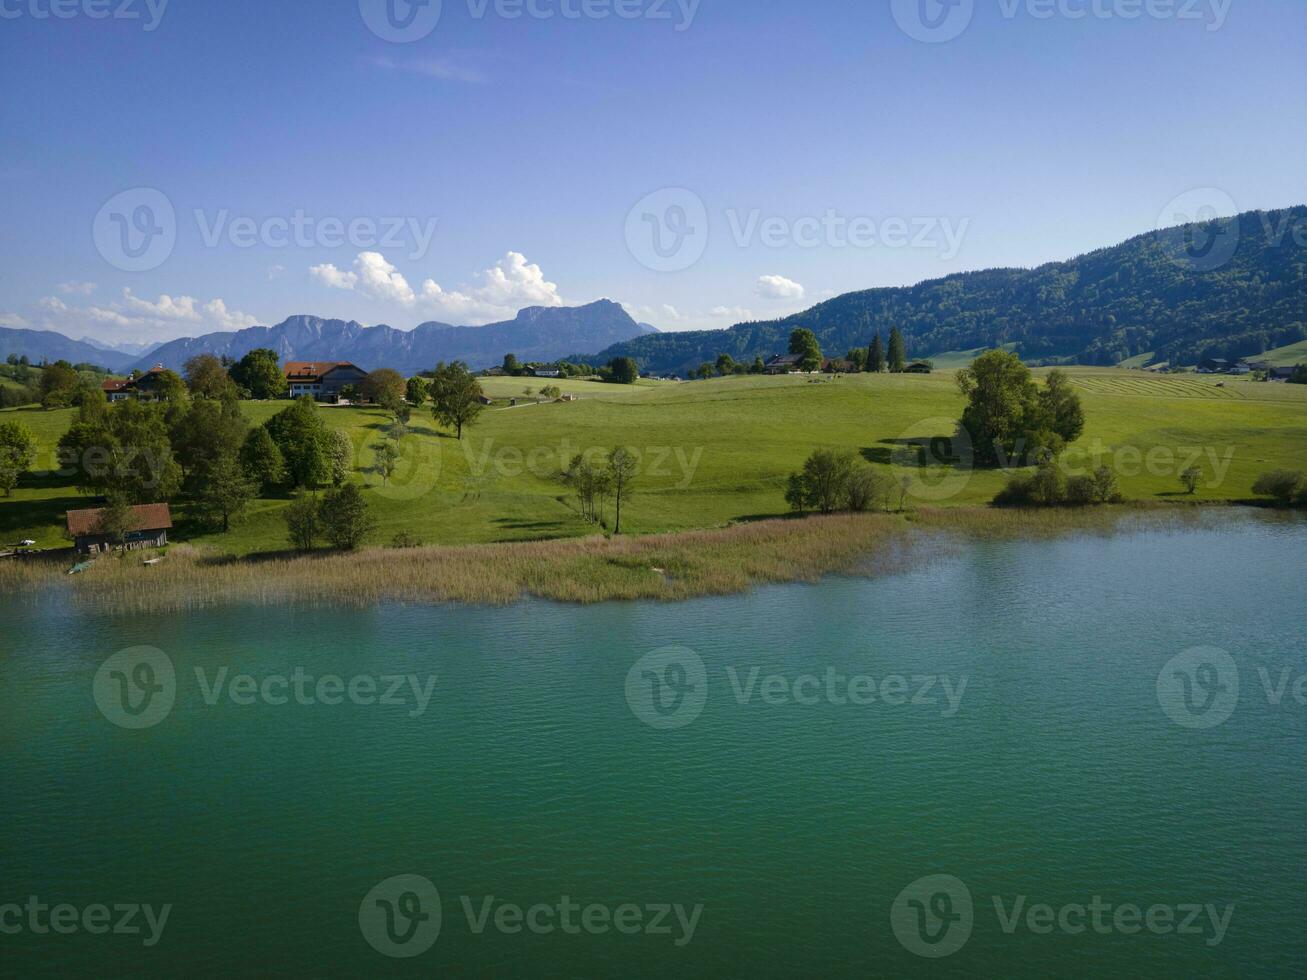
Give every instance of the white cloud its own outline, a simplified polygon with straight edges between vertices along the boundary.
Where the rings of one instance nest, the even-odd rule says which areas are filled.
[[[275,264],[267,267],[267,280],[274,281],[283,278],[287,271],[285,266],[279,264]]]
[[[802,299],[805,294],[805,289],[801,284],[779,275],[764,275],[759,278],[756,285],[756,293],[763,298],[774,300],[791,300]]]
[[[18,314],[8,313],[0,313],[0,327],[7,327],[17,329],[25,329],[30,327],[30,322]]]
[[[748,308],[738,307],[716,306],[710,312],[710,316],[717,319],[729,319],[735,322],[751,321],[756,318],[754,312]]]
[[[57,288],[62,293],[68,295],[73,295],[88,296],[97,289],[97,284],[90,282],[65,282],[59,284]]]
[[[539,266],[530,262],[520,252],[510,251],[501,261],[478,274],[481,284],[448,291],[432,279],[424,280],[419,291],[414,290],[403,275],[378,252],[359,253],[350,271],[341,270],[331,263],[315,266],[308,271],[313,278],[331,288],[358,292],[374,300],[420,309],[442,316],[487,321],[512,317],[522,308],[534,306],[556,307],[564,305],[556,284],[546,280]]]
[[[71,306],[54,296],[44,298],[34,305],[38,315],[33,322],[38,328],[55,331],[76,338],[92,335],[95,340],[107,342],[135,342],[169,340],[181,336],[242,329],[256,324],[255,318],[239,311],[229,310],[224,300],[216,298],[204,303],[192,297],[161,294],[156,301],[138,297],[125,287],[120,300],[101,305]]]
[[[309,270],[312,277],[332,288],[344,290],[356,290],[373,299],[408,306],[415,302],[414,292],[402,274],[379,253],[369,251],[360,253],[354,262],[353,271],[342,271],[332,264],[325,264],[313,267]]]

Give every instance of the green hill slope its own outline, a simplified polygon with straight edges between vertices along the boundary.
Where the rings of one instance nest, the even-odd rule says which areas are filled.
[[[910,356],[1012,344],[1028,361],[1112,365],[1149,351],[1157,361],[1192,364],[1205,357],[1244,357],[1307,340],[1307,206],[1271,212],[1249,212],[1227,222],[1145,234],[1113,247],[1033,269],[999,269],[955,275],[905,288],[884,288],[846,294],[777,321],[740,324],[728,330],[649,335],[607,349],[599,357],[633,356],[645,370],[684,372],[725,352],[742,361],[785,351],[789,332],[800,325],[815,330],[827,354],[839,354],[897,326],[905,335]],[[1205,241],[1217,242],[1206,258],[1191,259],[1189,250]],[[1237,248],[1231,234],[1237,221]]]

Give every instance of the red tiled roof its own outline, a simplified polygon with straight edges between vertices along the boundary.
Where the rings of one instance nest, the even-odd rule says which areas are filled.
[[[116,392],[124,389],[128,387],[130,382],[124,379],[110,379],[102,382],[102,390],[106,392]]]
[[[173,527],[169,505],[165,503],[140,505],[132,507],[133,519],[129,531],[154,530],[167,530]],[[88,509],[67,512],[66,516],[68,533],[74,537],[99,533],[103,509]]]

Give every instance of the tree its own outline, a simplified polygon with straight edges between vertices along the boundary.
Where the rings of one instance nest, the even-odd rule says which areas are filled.
[[[225,453],[233,454],[239,451],[247,436],[247,422],[241,414],[238,403],[230,398],[222,402],[207,398],[199,398],[192,402],[170,428],[170,437],[176,457],[182,469],[185,480],[191,481],[216,457]]]
[[[322,419],[318,408],[311,398],[305,397],[297,400],[264,424],[283,458],[287,474],[294,486],[312,488],[325,484],[332,477],[332,462],[330,454],[333,442],[330,431]]]
[[[81,380],[68,361],[60,360],[44,368],[39,382],[38,389],[42,406],[47,409],[65,408],[72,404]]]
[[[718,374],[723,376],[727,376],[735,373],[736,363],[731,355],[727,353],[722,353],[718,355],[715,364],[715,369]]]
[[[899,329],[896,327],[891,329],[888,345],[888,353],[887,358],[890,373],[903,373],[906,363],[906,353],[904,339]]]
[[[406,400],[413,405],[421,405],[425,403],[430,393],[430,387],[427,381],[420,377],[415,377],[408,380],[406,387]]]
[[[378,526],[370,513],[368,504],[357,484],[348,483],[343,486],[326,491],[319,506],[319,515],[324,536],[337,548],[344,550],[355,550]]]
[[[265,493],[283,484],[287,478],[286,465],[281,452],[265,427],[261,426],[249,432],[241,448],[240,457],[247,476],[259,483]]]
[[[556,385],[547,385],[540,390],[540,396],[547,401],[553,401],[562,397],[562,392],[560,387]]]
[[[866,371],[870,373],[882,373],[886,366],[886,360],[880,334],[877,332],[869,348],[866,367]]]
[[[1084,431],[1085,418],[1080,398],[1073,388],[1069,375],[1055,368],[1047,375],[1044,388],[1039,392],[1038,399],[1040,415],[1039,427],[1051,430],[1067,444],[1075,442]]]
[[[765,373],[765,364],[761,356],[756,356],[749,368],[749,373],[755,375],[761,375]]]
[[[0,422],[0,489],[6,497],[17,485],[19,477],[35,463],[36,453],[36,440],[27,428],[16,422]]]
[[[1293,373],[1287,381],[1292,384],[1296,384],[1307,385],[1307,364],[1300,364],[1295,367]]]
[[[338,487],[343,484],[352,468],[354,457],[354,448],[350,438],[341,430],[331,430],[328,440],[328,451],[331,467],[331,476],[333,484]]]
[[[135,527],[134,514],[131,501],[124,493],[112,492],[106,497],[106,504],[101,510],[96,529],[98,534],[108,537],[113,544],[121,548],[125,546],[126,537]]]
[[[394,414],[402,407],[407,395],[407,382],[399,372],[390,368],[382,368],[369,373],[361,384],[360,391],[363,398]]]
[[[844,492],[845,509],[854,512],[866,512],[879,504],[883,509],[888,509],[893,486],[893,478],[876,471],[871,465],[855,463],[849,474]]]
[[[799,368],[804,371],[811,372],[819,369],[823,359],[822,351],[815,335],[809,328],[798,328],[791,333],[788,350],[791,355],[800,357]]]
[[[614,534],[621,534],[621,511],[623,498],[628,495],[637,475],[638,462],[635,456],[628,449],[619,447],[608,454],[607,469],[615,500],[616,513]]]
[[[637,363],[632,357],[618,357],[612,359],[607,366],[607,373],[604,379],[617,384],[635,384],[639,378],[639,371]]]
[[[383,485],[387,485],[397,468],[400,457],[400,453],[394,442],[388,440],[377,446],[375,456],[375,468],[382,477]]]
[[[112,407],[91,403],[83,405],[69,430],[59,441],[61,463],[74,471],[77,484],[85,493],[118,494],[134,504],[168,501],[181,487],[182,471],[174,456],[163,406],[128,399]]]
[[[1307,479],[1301,471],[1278,470],[1260,475],[1254,484],[1253,491],[1256,495],[1272,497],[1280,506],[1289,506],[1299,494],[1303,493],[1307,485]]]
[[[570,462],[567,469],[562,472],[562,481],[576,493],[583,518],[598,523],[602,521],[602,504],[612,490],[611,477],[606,469],[599,469],[592,465],[585,454],[577,454]]]
[[[1196,466],[1191,466],[1183,471],[1180,475],[1180,481],[1189,495],[1195,494],[1203,473],[1202,469]]]
[[[1028,369],[1017,355],[1003,350],[990,350],[978,357],[971,366],[958,372],[957,381],[962,394],[969,399],[960,423],[970,438],[977,464],[990,465],[999,462],[1000,453],[1009,460],[1024,443],[1031,422],[1038,414],[1038,392]]]
[[[249,352],[230,369],[230,376],[237,385],[249,392],[249,397],[258,400],[269,400],[279,398],[287,392],[288,384],[280,365],[280,361],[276,352],[262,347]]]
[[[485,407],[480,400],[484,395],[483,389],[464,363],[455,361],[447,365],[442,362],[436,369],[431,384],[431,396],[434,402],[433,415],[439,424],[455,428],[457,438],[461,440],[464,427],[473,424]]]
[[[510,353],[505,355],[502,366],[504,373],[510,376],[521,376],[523,373],[523,368],[515,354]]]
[[[232,450],[225,450],[207,462],[198,478],[199,491],[197,496],[202,509],[221,518],[222,532],[227,533],[230,529],[231,518],[241,515],[249,501],[255,494],[258,488],[256,481],[250,478],[242,466],[237,453]]]
[[[813,452],[805,462],[802,471],[791,476],[787,498],[793,493],[796,499],[801,499],[805,508],[814,508],[827,515],[839,509],[847,500],[849,481],[855,469],[855,458],[853,453],[822,449]]]
[[[288,538],[293,547],[301,551],[308,551],[312,549],[321,533],[321,527],[319,513],[319,504],[316,498],[307,493],[296,498],[283,512],[283,518],[287,526]]]
[[[184,366],[185,383],[193,396],[218,399],[228,396],[235,391],[235,386],[226,367],[219,358],[211,354],[199,354],[187,360]]]

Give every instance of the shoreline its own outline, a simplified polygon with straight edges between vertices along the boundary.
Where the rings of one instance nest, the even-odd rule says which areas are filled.
[[[0,595],[30,601],[55,592],[111,614],[173,612],[240,604],[369,607],[388,603],[506,605],[530,598],[577,604],[638,600],[664,602],[743,593],[762,585],[816,581],[831,575],[879,576],[909,570],[969,543],[1206,526],[1220,513],[1253,514],[1253,509],[1198,506],[1139,506],[1129,504],[1083,509],[1006,510],[980,507],[926,508],[895,514],[848,514],[772,519],[718,529],[615,539],[595,537],[534,542],[402,549],[368,548],[355,552],[243,559],[211,554],[188,545],[171,546],[161,566],[143,567],[137,555],[101,558],[89,572],[70,579],[66,558],[0,562]]]

